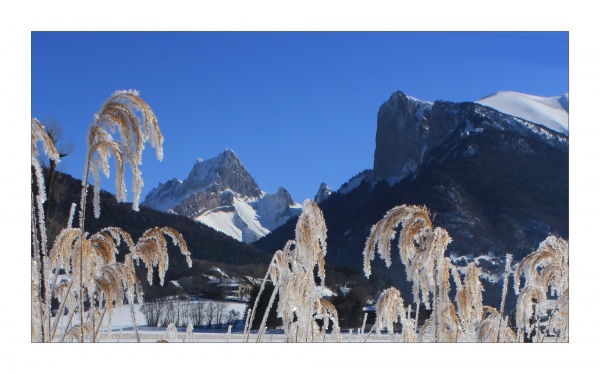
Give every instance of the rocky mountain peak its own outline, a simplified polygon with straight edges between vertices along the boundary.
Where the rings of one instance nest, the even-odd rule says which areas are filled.
[[[189,192],[207,188],[214,184],[218,185],[222,190],[229,189],[243,196],[259,198],[262,195],[259,187],[255,180],[245,168],[235,153],[228,148],[224,152],[213,158],[206,160],[198,159],[194,165],[187,178],[182,185],[182,190]]]
[[[385,180],[392,184],[415,175],[425,163],[432,161],[432,155],[437,152],[437,158],[444,158],[466,137],[472,137],[490,128],[518,134],[526,138],[547,143],[553,146],[561,148],[568,146],[568,113],[565,109],[568,105],[568,94],[558,97],[546,98],[511,92],[500,92],[475,103],[470,102],[458,103],[439,101],[433,103],[413,98],[401,92],[395,92],[379,109],[377,120],[376,145],[373,172],[374,181]]]
[[[326,199],[332,194],[332,190],[325,184],[327,183],[321,183],[317,192],[317,193],[314,198],[315,202],[320,203]]]
[[[287,205],[293,205],[295,204],[289,192],[283,187],[279,187],[276,193],[275,194],[278,198],[279,200],[283,202]]]
[[[227,149],[215,157],[207,160],[199,159],[195,162],[188,176],[184,181],[173,179],[154,188],[147,196],[143,205],[160,210],[186,216],[206,224],[240,241],[252,242],[263,236],[300,212],[301,206],[295,203],[287,190],[281,186],[274,194],[264,193],[232,150]]]
[[[447,129],[432,129],[432,114],[434,105],[430,102],[416,99],[406,95],[399,91],[393,94],[379,109],[377,120],[376,147],[374,158],[374,178],[383,180],[402,179],[415,172],[423,162],[427,151],[440,144],[444,137]],[[447,127],[447,123],[442,123],[443,127]]]

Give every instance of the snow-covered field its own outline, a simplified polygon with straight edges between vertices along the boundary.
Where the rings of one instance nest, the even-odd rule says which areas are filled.
[[[179,327],[176,334],[169,333],[165,327],[152,327],[147,325],[143,314],[140,310],[141,305],[135,305],[134,309],[141,343],[154,343],[159,341],[177,343],[244,343],[243,329],[244,321],[239,319],[235,329],[230,332],[226,329],[210,328],[195,328],[190,339],[185,327]],[[103,330],[102,342],[115,343],[129,343],[138,342],[131,320],[130,307],[124,306],[123,310],[115,310],[111,331]],[[395,333],[393,337],[385,332],[380,335],[373,333],[361,333],[353,330],[341,332],[342,343],[359,343],[363,342],[374,343],[393,343],[402,342],[400,333]],[[263,342],[268,343],[282,343],[286,341],[282,330],[268,331]],[[236,302],[227,302],[226,310],[237,310],[242,317],[247,304]],[[329,332],[326,336],[326,342],[336,342],[335,336]],[[256,342],[257,332],[253,330],[248,342]],[[544,343],[554,342],[554,337],[545,337]],[[203,300],[197,302],[214,302],[211,300]]]
[[[243,343],[244,341],[243,331],[236,331],[229,333],[225,330],[194,330],[192,340],[188,339],[185,328],[179,328],[176,336],[169,336],[165,328],[152,328],[140,326],[140,342],[145,343],[154,343],[159,341],[175,343]],[[341,334],[342,338],[342,343],[359,343],[363,342],[376,343],[382,343],[399,342],[400,335],[396,333],[393,339],[390,335],[384,334],[380,335],[372,334],[358,334],[355,330],[351,333],[347,332]],[[136,336],[131,327],[122,331],[114,331],[103,340],[103,342],[118,343],[128,343],[137,342]],[[285,339],[282,331],[275,331],[267,333],[263,341],[265,343],[284,343]],[[249,343],[256,342],[257,334],[255,330],[250,334]],[[326,334],[326,342],[336,343],[335,337],[331,334]]]
[[[239,320],[235,329],[228,333],[227,329],[194,328],[192,340],[188,339],[185,327],[178,327],[176,337],[167,333],[167,327],[152,327],[147,325],[144,315],[140,310],[141,306],[136,304],[134,310],[141,342],[150,343],[165,340],[169,342],[186,343],[194,342],[199,343],[243,343],[243,320]],[[118,342],[129,343],[138,341],[132,323],[130,309],[126,304],[121,310],[115,310],[110,331],[105,330],[102,341],[114,343]],[[373,342],[397,342],[399,338],[398,333],[393,338],[388,334],[377,335],[373,333],[367,338],[367,334],[359,334],[355,331],[342,333],[342,342],[355,343],[364,341]],[[284,342],[283,330],[267,332],[264,342],[271,343]],[[232,309],[239,312],[242,319],[247,304],[236,302],[225,302],[227,311]],[[256,331],[252,331],[249,342],[256,342]],[[327,334],[327,342],[335,342],[335,337],[331,334]],[[200,302],[215,302],[212,300],[201,300]]]

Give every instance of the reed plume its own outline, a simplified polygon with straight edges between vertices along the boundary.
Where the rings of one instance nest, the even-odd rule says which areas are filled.
[[[406,313],[400,292],[396,288],[390,287],[381,293],[376,303],[376,317],[375,330],[378,335],[382,329],[386,329],[393,338],[394,332],[393,324],[404,319]]]
[[[502,318],[502,314],[494,308],[486,306],[483,309],[479,324],[477,330],[477,341],[482,342],[500,342],[505,343],[512,342],[516,342],[516,336],[514,332]]]
[[[37,119],[33,118],[31,122],[31,163],[35,176],[32,180],[32,200],[31,204],[32,212],[32,237],[33,271],[38,274],[33,276],[36,280],[32,285],[32,290],[37,301],[31,305],[39,309],[31,314],[35,320],[31,322],[36,325],[32,330],[32,341],[47,341],[50,328],[50,296],[48,276],[47,245],[47,237],[44,210],[44,204],[47,198],[45,184],[41,165],[38,160],[38,142],[42,143],[44,152],[50,160],[59,163],[60,159],[52,139],[44,127]],[[38,193],[34,196],[33,190],[34,182]],[[38,332],[34,334],[34,330]]]
[[[327,231],[322,213],[315,202],[307,199],[296,225],[296,240],[287,242],[284,248],[275,253],[265,276],[250,316],[246,321],[244,341],[248,341],[257,306],[267,281],[271,281],[275,287],[260,325],[257,342],[263,341],[266,328],[266,320],[276,295],[280,295],[276,315],[282,319],[286,342],[312,342],[325,340],[325,332],[331,320],[336,340],[340,341],[338,316],[333,304],[322,300],[318,287],[324,285],[325,273],[326,235]],[[321,329],[316,320],[320,320],[324,323]],[[315,280],[315,270],[320,283]]]
[[[125,202],[126,192],[124,177],[125,164],[129,163],[133,176],[133,210],[139,210],[139,197],[143,183],[139,169],[144,143],[149,140],[156,149],[157,159],[162,160],[162,148],[163,138],[153,111],[139,96],[138,91],[117,91],[102,105],[88,131],[87,150],[81,199],[80,221],[81,237],[85,236],[85,221],[86,203],[89,175],[91,173],[95,181],[93,197],[94,215],[97,219],[100,214],[100,180],[99,175],[100,171],[108,178],[110,174],[108,159],[111,155],[115,156],[117,173],[115,178],[117,202]],[[79,256],[79,291],[80,309],[83,310],[83,275],[84,251],[86,247],[82,241]],[[118,131],[121,140],[116,139],[111,135]],[[84,342],[83,329],[80,342]],[[82,312],[80,324],[84,324]]]
[[[479,276],[479,270],[472,261],[468,265],[463,284],[455,277],[455,282],[457,282],[457,289],[456,298],[458,309],[458,315],[465,330],[466,334],[470,335],[474,333],[481,320],[484,310],[482,296],[483,287],[481,284]]]
[[[108,227],[92,235],[85,231],[86,200],[90,173],[94,179],[94,216],[99,217],[100,172],[109,177],[109,160],[112,155],[116,162],[116,174],[117,200],[123,202],[126,197],[124,175],[125,167],[128,163],[133,173],[133,209],[138,211],[140,194],[143,183],[139,167],[145,143],[149,141],[155,149],[158,160],[162,159],[162,148],[163,138],[152,110],[138,95],[137,91],[117,91],[101,107],[88,131],[87,150],[79,215],[79,228],[72,228],[72,222],[76,205],[72,205],[67,226],[58,234],[50,251],[46,254],[45,245],[46,236],[42,205],[45,199],[45,190],[40,166],[37,160],[37,143],[41,141],[49,158],[58,161],[58,153],[44,128],[36,119],[32,119],[32,164],[38,191],[35,200],[32,192],[32,272],[32,325],[32,340],[54,341],[61,318],[68,310],[68,321],[59,341],[97,341],[98,337],[106,336],[100,330],[107,313],[109,329],[112,319],[113,309],[122,307],[125,300],[129,303],[134,325],[137,329],[133,311],[133,303],[142,297],[141,287],[135,273],[134,260],[144,263],[148,268],[148,276],[151,284],[152,267],[158,265],[162,286],[168,265],[167,245],[165,236],[169,236],[175,245],[179,247],[191,268],[191,257],[185,241],[179,232],[168,227],[149,229],[135,245],[128,233],[117,227]],[[59,301],[58,313],[52,327],[49,309],[51,296]],[[130,250],[123,263],[116,262],[116,255],[122,245]],[[46,299],[41,299],[41,284],[45,284]],[[84,305],[86,299],[91,304],[86,316]],[[79,324],[73,324],[75,314],[79,314]]]
[[[442,279],[449,277],[444,272],[443,261],[445,250],[451,239],[446,230],[438,227],[434,228],[431,221],[429,211],[424,207],[403,205],[394,208],[387,212],[385,216],[371,228],[371,233],[367,240],[363,254],[365,275],[369,277],[371,270],[371,262],[374,258],[376,249],[387,266],[391,266],[391,241],[395,238],[397,227],[401,225],[398,247],[401,260],[405,267],[408,280],[413,283],[412,291],[414,300],[417,305],[415,320],[418,320],[419,303],[424,302],[426,309],[431,309],[429,298],[431,293],[434,304],[433,309],[438,311],[434,325],[434,331],[437,331],[437,326],[441,320],[443,308],[437,308],[436,304],[442,296],[437,294],[444,290],[436,289],[443,287]]]
[[[95,332],[96,337],[103,322],[105,314],[108,312],[108,329],[110,332],[114,308],[123,308],[123,301],[126,300],[131,307],[134,304],[136,296],[140,301],[143,296],[141,285],[136,275],[131,254],[127,254],[124,263],[113,262],[102,267],[94,279],[98,293],[97,298],[99,305],[104,305],[104,309]]]
[[[82,211],[85,210],[85,197],[87,193],[88,176],[90,172],[94,178],[94,213],[97,218],[100,213],[99,199],[100,183],[99,175],[101,171],[108,179],[110,174],[109,159],[112,154],[116,159],[116,197],[118,202],[124,202],[126,198],[126,189],[124,177],[125,165],[129,163],[133,176],[132,186],[133,194],[133,210],[139,210],[139,198],[143,184],[141,173],[138,166],[142,164],[142,153],[145,142],[149,141],[156,150],[157,159],[162,160],[163,154],[162,148],[163,140],[156,117],[147,103],[140,98],[138,91],[117,91],[104,103],[90,126],[87,143],[88,147],[84,183],[84,192],[82,196]],[[115,131],[119,134],[120,140],[113,138]]]
[[[514,291],[518,294],[517,307],[517,326],[519,330],[519,338],[523,332],[530,337],[533,331],[532,320],[535,326],[537,340],[542,339],[541,334],[554,333],[564,341],[568,341],[568,297],[569,267],[568,244],[565,240],[554,236],[550,236],[541,243],[536,251],[526,256],[518,266],[514,274]],[[524,288],[520,291],[521,275],[525,280]],[[543,324],[546,328],[545,332],[541,330]]]
[[[167,249],[167,242],[165,235],[170,237],[174,245],[179,247],[182,254],[186,257],[186,262],[190,268],[192,265],[191,256],[184,239],[180,233],[169,227],[156,227],[146,231],[138,241],[133,250],[133,255],[132,259],[138,263],[142,261],[148,269],[147,280],[151,286],[152,282],[153,266],[158,266],[158,273],[161,287],[164,283],[164,278],[168,265],[169,259]]]
[[[325,334],[331,320],[332,323],[332,331],[335,337],[337,343],[342,341],[341,332],[339,325],[339,320],[337,311],[334,305],[329,301],[324,299],[320,299],[319,304],[316,311],[315,319],[321,319],[323,323],[321,330],[321,335],[320,340],[325,341]]]

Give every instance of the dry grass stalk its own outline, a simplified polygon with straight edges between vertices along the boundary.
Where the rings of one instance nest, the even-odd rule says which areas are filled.
[[[31,269],[37,273],[34,277],[38,281],[32,284],[32,291],[37,299],[37,302],[31,305],[39,309],[32,313],[32,324],[37,325],[32,330],[32,337],[33,341],[48,341],[50,330],[51,319],[50,310],[50,296],[48,275],[47,244],[47,239],[46,228],[43,204],[46,200],[46,192],[42,168],[38,160],[38,142],[42,143],[44,152],[49,158],[57,163],[60,162],[59,156],[52,139],[44,127],[36,118],[31,120],[32,133],[31,131],[31,164],[36,177],[32,181],[32,252],[35,266]],[[34,198],[33,189],[33,182],[37,188],[37,193]],[[34,334],[33,331],[40,332]]]
[[[342,341],[341,332],[339,325],[339,321],[337,311],[334,305],[330,301],[323,299],[319,300],[319,305],[316,312],[315,319],[319,319],[323,321],[323,324],[321,328],[321,335],[320,339],[325,342],[325,334],[331,320],[332,324],[332,330],[337,343]]]
[[[275,288],[268,303],[267,310],[270,311],[283,279],[287,278],[292,273],[289,265],[290,261],[289,255],[292,246],[295,245],[295,241],[288,241],[282,250],[276,251],[267,270],[267,273],[263,280],[254,304],[250,311],[246,320],[244,341],[248,342],[250,331],[257,307],[259,301],[265,288],[266,282],[271,281]],[[257,341],[261,341],[263,335],[266,330],[266,321],[269,313],[265,313],[261,322]]]
[[[135,270],[131,258],[131,254],[127,254],[124,263],[112,262],[102,267],[95,278],[97,293],[97,300],[100,306],[104,304],[104,310],[98,324],[97,331],[103,323],[104,317],[107,312],[109,317],[107,326],[109,331],[112,324],[112,320],[114,308],[122,309],[124,300],[127,300],[129,305],[133,305],[136,297],[141,300],[143,296],[141,285],[135,273]]]
[[[48,156],[58,162],[58,154],[49,136],[40,122],[32,118],[32,161],[38,192],[37,199],[32,195],[32,271],[32,304],[32,321],[32,340],[53,341],[64,311],[68,309],[68,319],[61,341],[87,340],[95,341],[108,311],[110,327],[114,307],[121,307],[127,298],[133,317],[133,304],[136,296],[141,299],[141,288],[134,269],[133,260],[142,261],[149,269],[149,278],[152,273],[152,266],[158,265],[162,285],[168,265],[167,249],[165,235],[170,237],[175,245],[179,246],[191,267],[190,254],[184,239],[177,231],[167,227],[148,230],[138,243],[134,244],[129,234],[117,227],[109,227],[91,236],[85,232],[85,215],[89,173],[95,179],[94,212],[97,218],[100,212],[99,200],[100,172],[109,177],[109,157],[114,156],[116,163],[117,200],[125,201],[125,189],[124,174],[126,163],[131,167],[133,175],[133,209],[138,210],[139,197],[143,183],[139,167],[145,142],[149,141],[156,150],[157,158],[162,159],[163,138],[152,110],[138,95],[137,91],[117,91],[102,106],[88,132],[87,153],[80,208],[80,228],[71,227],[76,204],[72,205],[67,227],[58,235],[50,252],[45,254],[45,225],[42,206],[45,199],[45,190],[40,166],[37,160],[37,142],[41,141]],[[53,329],[50,325],[49,301],[53,295],[60,304]],[[124,263],[115,262],[120,244],[124,243],[132,253],[126,255]],[[42,300],[40,289],[43,282],[48,297]],[[79,314],[80,323],[71,327],[75,314]],[[91,305],[86,318],[84,304],[86,299]],[[96,310],[96,305],[103,308],[102,313]],[[119,139],[112,137],[118,131]]]
[[[536,330],[536,340],[543,339],[542,334],[554,333],[564,341],[568,341],[568,297],[569,267],[568,244],[565,240],[554,236],[550,236],[540,244],[537,250],[524,258],[517,268],[514,275],[515,282],[514,289],[518,295],[517,306],[517,326],[519,330],[519,338],[523,331],[529,338],[533,331],[532,320]],[[521,275],[525,278],[524,290],[520,290]],[[542,333],[542,327],[547,327]]]
[[[483,305],[482,294],[483,288],[480,281],[478,269],[472,261],[468,266],[464,279],[464,285],[459,282],[457,286],[456,300],[458,308],[458,314],[467,335],[473,335],[480,322],[483,314]]]
[[[42,334],[43,316],[42,311],[41,298],[39,294],[40,290],[39,281],[39,272],[35,262],[32,258],[31,263],[31,331],[31,342],[37,342],[42,340]]]
[[[266,329],[266,319],[273,304],[275,296],[279,294],[279,301],[277,311],[278,317],[282,318],[286,341],[293,342],[303,342],[324,341],[325,337],[324,332],[331,320],[336,338],[340,340],[337,312],[331,303],[322,301],[318,286],[324,284],[325,273],[324,264],[324,257],[326,253],[326,227],[322,213],[314,201],[306,200],[296,226],[296,240],[287,242],[285,248],[275,253],[262,284],[250,317],[247,321],[245,329],[246,335],[244,341],[248,341],[255,310],[264,288],[265,283],[270,280],[274,285],[274,290],[262,320],[257,339],[257,343],[263,340]],[[314,273],[315,269],[321,284],[316,283]],[[317,320],[324,321],[323,329],[317,324]]]
[[[177,342],[177,330],[176,326],[172,323],[170,323],[167,327],[165,333],[165,339],[170,342],[173,341]]]
[[[193,331],[193,326],[191,322],[187,324],[186,331],[186,337],[184,338],[184,342],[192,343],[194,342]],[[231,326],[230,324],[228,331],[230,334]]]
[[[477,337],[477,341],[490,343],[495,342],[500,342],[504,343],[511,342],[516,342],[516,336],[514,332],[502,318],[501,314],[494,308],[488,306],[485,306],[482,313],[482,317],[477,329],[478,333]]]
[[[186,257],[186,262],[190,268],[192,265],[190,254],[185,241],[179,232],[169,227],[156,227],[146,231],[138,241],[133,250],[133,260],[139,264],[140,259],[148,269],[147,280],[151,286],[152,282],[153,267],[157,266],[161,287],[164,283],[164,278],[168,265],[167,241],[165,235],[169,236],[175,246],[179,246],[182,254]]]
[[[442,289],[448,276],[444,269],[444,253],[451,239],[446,231],[441,228],[434,228],[431,221],[429,211],[424,207],[402,205],[391,210],[378,222],[372,228],[363,253],[364,257],[364,273],[368,278],[371,272],[370,263],[374,259],[376,248],[388,267],[391,266],[391,242],[395,236],[397,227],[401,224],[402,228],[399,233],[399,251],[401,260],[405,267],[408,281],[413,282],[413,297],[417,306],[417,316],[414,320],[418,320],[418,309],[422,301],[427,309],[431,309],[429,298],[431,293],[434,304],[433,309],[437,311],[433,326],[435,338],[439,337],[437,330],[443,316],[447,297],[447,289]],[[443,304],[439,308],[435,305],[441,300]],[[443,295],[438,295],[441,291]]]
[[[81,336],[84,336],[84,341],[86,341],[86,337],[91,340],[92,330],[91,320],[84,324],[82,330],[81,325],[75,325],[66,331],[62,338],[61,342],[76,342],[80,340]]]
[[[375,330],[378,335],[380,334],[382,329],[386,329],[388,333],[393,337],[394,331],[393,324],[396,323],[405,318],[406,311],[403,304],[403,300],[400,293],[396,288],[390,287],[381,293],[376,303],[376,319]]]
[[[84,193],[82,197],[82,209],[85,209],[84,201],[87,190],[88,173],[91,172],[94,178],[94,210],[96,218],[100,215],[99,200],[100,182],[99,175],[101,171],[107,178],[110,174],[109,164],[108,160],[111,155],[115,157],[117,171],[116,180],[117,200],[121,202],[125,200],[126,189],[124,179],[125,164],[129,164],[133,175],[133,209],[138,211],[139,203],[139,197],[143,183],[140,171],[138,167],[141,163],[142,152],[146,141],[150,141],[151,145],[156,149],[156,156],[161,161],[163,156],[162,150],[163,138],[153,111],[139,96],[138,91],[116,91],[102,106],[90,127],[88,134],[88,148],[84,186]],[[119,132],[120,140],[115,139],[112,134]]]
[[[96,218],[100,215],[99,195],[100,187],[99,171],[102,171],[107,178],[109,174],[109,165],[108,160],[111,154],[114,155],[117,165],[116,185],[118,201],[125,201],[125,194],[124,171],[126,162],[131,166],[133,177],[133,209],[138,211],[139,199],[143,182],[139,168],[144,143],[149,140],[157,150],[157,157],[162,160],[162,146],[163,138],[158,127],[155,115],[148,105],[139,97],[137,91],[117,91],[101,107],[88,131],[87,152],[81,200],[80,223],[81,237],[85,237],[85,214],[89,175],[90,171],[95,180],[94,191],[94,214]],[[84,310],[83,301],[84,296],[83,273],[84,253],[85,245],[83,244],[80,252],[79,267],[79,293],[80,309]],[[118,129],[121,141],[114,139],[112,135]],[[83,329],[80,342],[84,342]],[[80,324],[84,324],[82,312]],[[136,115],[141,112],[141,118]]]

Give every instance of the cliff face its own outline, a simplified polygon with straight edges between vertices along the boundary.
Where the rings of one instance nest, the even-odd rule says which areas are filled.
[[[380,180],[401,179],[415,172],[423,162],[427,150],[440,141],[432,132],[431,124],[432,103],[411,98],[400,92],[396,92],[380,107],[377,118],[376,147],[374,158],[374,177]]]
[[[415,175],[423,165],[431,161],[433,155],[445,157],[449,154],[440,155],[439,148],[450,151],[466,138],[491,128],[516,134],[529,141],[541,141],[563,150],[568,150],[568,136],[563,132],[554,130],[551,126],[542,125],[503,113],[486,106],[470,102],[458,103],[439,101],[433,103],[413,98],[397,91],[380,107],[377,118],[376,145],[373,170],[374,182],[385,180],[393,184]],[[507,143],[508,147],[514,146]]]

